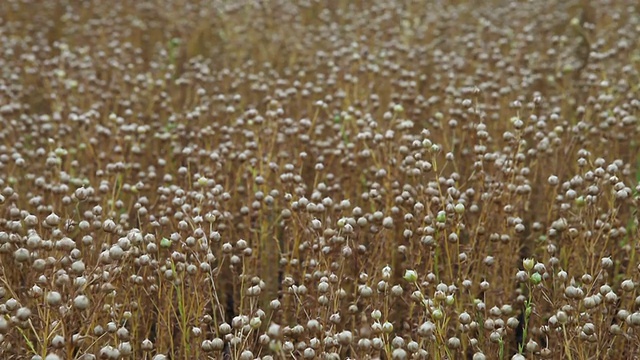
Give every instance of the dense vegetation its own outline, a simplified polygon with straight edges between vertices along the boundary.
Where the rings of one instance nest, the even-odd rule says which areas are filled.
[[[101,0],[2,0],[0,9],[0,358],[4,359],[539,359],[628,359],[640,356],[640,274],[638,213],[640,170],[640,4],[631,0],[506,1],[340,0],[331,1]]]

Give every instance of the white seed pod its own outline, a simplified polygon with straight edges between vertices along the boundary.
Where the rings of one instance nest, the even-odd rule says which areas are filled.
[[[80,310],[85,310],[89,307],[90,303],[90,302],[87,296],[83,295],[79,295],[75,297],[73,301],[74,307]]]

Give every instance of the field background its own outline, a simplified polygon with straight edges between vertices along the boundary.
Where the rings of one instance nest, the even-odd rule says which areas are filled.
[[[640,311],[637,208],[640,177],[640,5],[631,0],[503,1],[191,1],[7,0],[0,3],[0,353],[2,359],[539,359],[634,359],[640,357]]]

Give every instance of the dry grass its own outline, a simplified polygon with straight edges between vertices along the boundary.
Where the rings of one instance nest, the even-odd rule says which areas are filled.
[[[640,6],[632,0],[502,1],[214,1],[151,0],[147,1],[5,0],[0,3],[0,353],[2,359],[486,359],[630,359],[640,356],[639,231],[637,210],[640,187]]]

